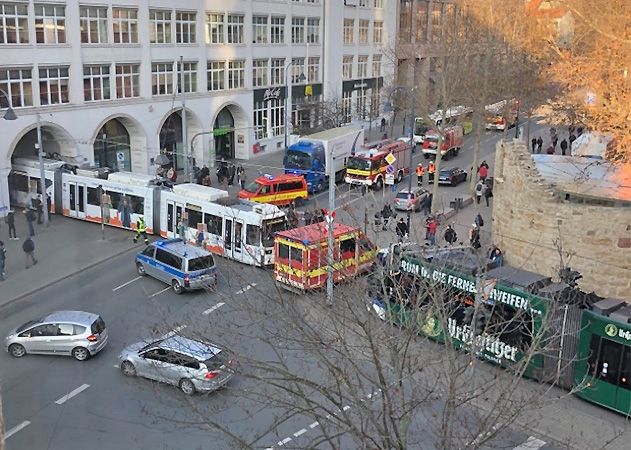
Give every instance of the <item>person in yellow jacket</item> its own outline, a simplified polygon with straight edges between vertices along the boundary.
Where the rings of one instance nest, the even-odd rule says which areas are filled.
[[[423,185],[423,176],[425,171],[424,167],[422,163],[419,163],[416,168],[417,182],[417,184],[419,187]]]
[[[145,245],[146,244],[150,243],[149,242],[146,232],[146,226],[145,221],[143,216],[139,216],[137,220],[136,227],[136,234],[133,239],[133,242],[136,243],[141,234],[144,238]]]
[[[435,165],[433,161],[430,161],[428,165],[428,178],[430,183],[434,181],[435,167]]]

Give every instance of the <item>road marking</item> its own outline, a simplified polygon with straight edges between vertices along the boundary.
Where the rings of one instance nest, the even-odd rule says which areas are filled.
[[[180,331],[187,327],[187,325],[180,325],[160,338],[161,339],[166,339],[177,334]]]
[[[281,446],[292,441],[292,438],[290,437],[288,437],[284,439],[283,440],[278,442],[277,445]]]
[[[512,450],[537,450],[547,444],[543,441],[534,437],[535,436],[530,436],[527,441],[519,446],[513,448],[515,449]]]
[[[319,426],[319,422],[314,422],[308,426],[312,429],[318,426]]]
[[[56,401],[54,402],[58,405],[62,405],[63,404],[70,399],[90,387],[90,385],[88,384],[83,384],[69,393],[62,397]]]
[[[204,311],[203,311],[202,315],[207,315],[211,313],[224,305],[226,303],[220,302],[218,303]]]
[[[119,365],[118,364],[114,364],[113,367],[117,369],[119,369]]]
[[[5,439],[9,438],[26,427],[32,423],[29,421],[23,421],[23,422],[12,428],[6,431],[5,435]]]
[[[298,437],[307,432],[308,431],[304,428],[300,430],[293,434],[294,437]]]
[[[172,288],[169,286],[151,295],[150,294],[150,298],[154,297],[163,293],[167,291]]]
[[[113,293],[114,292],[142,278],[141,276],[137,276],[137,277],[112,289]]]
[[[251,283],[242,289],[236,292],[237,295],[242,294],[246,292],[256,286],[256,283]]]

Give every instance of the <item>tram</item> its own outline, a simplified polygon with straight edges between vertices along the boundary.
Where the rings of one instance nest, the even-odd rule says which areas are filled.
[[[51,212],[73,218],[133,230],[139,217],[144,218],[148,233],[170,238],[181,237],[190,241],[196,241],[198,230],[204,233],[203,245],[216,254],[247,264],[258,266],[273,265],[273,233],[287,229],[285,213],[276,206],[229,199],[227,191],[193,184],[181,184],[170,188],[158,185],[155,177],[127,172],[105,173],[99,170],[68,170],[64,162],[45,160],[46,193],[51,197]],[[15,158],[9,180],[10,199],[14,206],[29,207],[31,198],[40,193],[39,185],[40,173],[37,161],[26,158]]]
[[[383,271],[375,271],[368,305],[381,319],[401,326],[414,327],[419,333],[439,342],[448,342],[456,348],[471,352],[487,362],[509,368],[522,362],[526,364],[522,373],[526,377],[572,390],[580,398],[631,417],[631,306],[622,300],[601,298],[593,294],[586,294],[564,283],[553,283],[549,277],[517,268],[505,266],[486,270],[481,277],[478,261],[466,249],[428,249],[412,244],[393,244],[386,253]]]

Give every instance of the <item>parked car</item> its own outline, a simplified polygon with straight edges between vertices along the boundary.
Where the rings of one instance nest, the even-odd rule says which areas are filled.
[[[426,190],[420,187],[413,187],[410,195],[410,191],[406,188],[399,191],[396,196],[394,200],[394,205],[395,209],[409,211],[407,210],[420,211],[422,199],[429,193]]]
[[[451,168],[449,169],[441,169],[439,173],[439,184],[447,184],[453,186],[457,185],[461,182],[467,181],[467,173],[463,170],[459,168]]]
[[[138,342],[127,347],[119,354],[120,368],[123,374],[127,376],[139,376],[180,387],[181,391],[187,395],[192,395],[196,392],[202,392],[209,393],[222,387],[233,377],[238,367],[238,362],[230,357],[226,352],[211,344],[176,335],[164,339],[151,342]]]
[[[136,255],[136,269],[141,276],[150,275],[172,286],[174,293],[180,294],[187,290],[201,289],[205,287],[215,287],[217,280],[217,267],[212,253],[202,248],[186,243],[181,239],[170,239],[157,241],[148,245],[145,249]]]
[[[70,355],[79,361],[83,361],[96,354],[104,348],[108,340],[108,333],[103,319],[97,314],[81,311],[56,311],[38,319],[29,321],[9,333],[5,339],[6,349],[13,356],[17,358],[30,354]]]

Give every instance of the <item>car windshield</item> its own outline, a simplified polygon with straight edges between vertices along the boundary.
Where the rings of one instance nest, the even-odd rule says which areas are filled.
[[[256,181],[252,181],[254,182],[249,183],[245,188],[246,191],[252,193],[256,193],[262,185]]]
[[[200,257],[189,260],[188,265],[188,269],[190,272],[208,269],[214,267],[215,263],[212,255],[208,255],[206,256]]]
[[[425,138],[427,141],[432,142],[438,142],[439,138],[439,136],[435,135],[426,135]]]
[[[410,194],[406,192],[398,192],[396,196],[397,199],[408,199],[410,198]]]
[[[365,170],[367,171],[371,169],[371,161],[367,159],[363,158],[356,157],[352,157],[348,159],[347,164],[347,168],[350,169],[361,170]]]
[[[445,169],[447,170],[441,170],[439,173],[440,176],[443,176],[448,177],[455,174],[455,171],[454,171],[450,169]]]
[[[262,242],[264,247],[273,247],[274,243],[274,234],[278,232],[286,230],[286,224],[284,218],[278,218],[276,219],[269,219],[264,221],[263,226],[263,238]]]
[[[31,320],[26,322],[16,329],[16,332],[19,333],[32,326],[41,322],[43,320],[39,319],[35,319],[37,320]]]
[[[299,151],[293,150],[288,150],[286,155],[285,164],[285,168],[310,169],[311,167],[311,159],[310,155]]]

